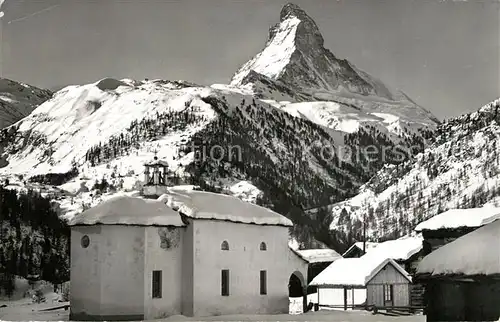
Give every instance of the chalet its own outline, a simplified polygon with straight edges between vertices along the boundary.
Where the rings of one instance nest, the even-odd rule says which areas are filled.
[[[459,209],[452,209],[437,215],[417,225],[414,231],[421,233],[423,237],[423,255],[426,255],[446,244],[479,228],[500,218],[500,208],[492,207],[483,207],[481,208]]]
[[[392,259],[369,256],[366,255],[359,258],[343,258],[335,261],[321,273],[313,279],[310,285],[318,288],[318,301],[319,306],[333,307],[343,307],[344,309],[360,307],[365,308],[375,307],[380,308],[408,306],[410,302],[409,294],[409,286],[411,282],[411,277],[403,268]]]
[[[71,219],[71,265],[70,320],[147,320],[182,314],[186,316],[202,316],[228,314],[288,313],[290,279],[296,278],[305,292],[308,263],[291,251],[288,246],[288,229],[293,224],[290,220],[270,210],[230,196],[175,187],[167,187],[161,175],[154,169],[152,182],[147,172],[144,196],[120,196],[109,199]],[[160,162],[151,166],[164,167]]]
[[[420,263],[418,267],[416,278],[424,284],[426,290],[425,297],[427,322],[439,321],[497,321],[500,316],[500,306],[498,302],[500,295],[500,253],[497,248],[500,243],[500,221],[496,220],[437,249],[425,257]]]
[[[419,235],[414,236],[406,236],[395,240],[391,240],[379,243],[369,243],[365,244],[366,254],[362,256],[375,256],[379,258],[390,258],[400,265],[407,272],[411,275],[416,271],[416,267],[423,256],[423,238]],[[410,305],[413,307],[423,307],[423,287],[418,284],[410,284]],[[354,258],[361,253],[357,250],[362,247],[362,243],[355,243],[343,256],[353,256]]]
[[[350,247],[342,254],[342,257],[347,258],[358,258],[364,255],[364,254],[378,245],[378,243],[374,242],[364,242],[366,243],[360,242],[356,242]]]

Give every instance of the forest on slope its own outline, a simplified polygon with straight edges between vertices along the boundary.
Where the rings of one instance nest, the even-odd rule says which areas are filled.
[[[495,100],[475,112],[448,120],[440,124],[429,147],[413,159],[397,165],[389,165],[385,167],[374,176],[360,189],[360,193],[354,197],[328,207],[334,218],[330,227],[334,231],[357,234],[358,239],[365,219],[369,238],[374,241],[389,238],[394,238],[410,233],[419,222],[452,208],[469,208],[480,207],[486,204],[498,205],[500,200],[500,125],[500,100]]]
[[[50,200],[43,197],[37,192],[30,190],[23,192],[6,189],[0,184],[0,295],[11,296],[15,290],[15,277],[21,277],[30,280],[44,280],[57,285],[69,280],[69,241],[70,231],[65,221],[59,218],[57,211]]]

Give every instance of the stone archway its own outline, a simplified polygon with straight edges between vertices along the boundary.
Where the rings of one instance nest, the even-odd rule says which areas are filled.
[[[289,297],[294,298],[298,297],[302,297],[303,298],[302,305],[302,310],[303,314],[306,310],[307,306],[307,286],[306,281],[302,273],[298,271],[294,271],[290,276],[288,286],[289,293]]]

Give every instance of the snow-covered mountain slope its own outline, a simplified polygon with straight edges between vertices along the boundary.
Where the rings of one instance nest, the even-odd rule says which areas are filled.
[[[362,187],[357,196],[331,206],[333,221],[330,228],[334,230],[345,230],[351,227],[361,227],[360,222],[366,216],[369,235],[373,238],[390,235],[405,235],[420,222],[448,209],[479,207],[486,204],[498,205],[500,201],[500,118],[500,98],[481,108],[476,112],[452,119],[440,125],[432,144],[412,161],[395,166],[387,166]]]
[[[346,106],[359,109],[361,114],[367,114],[378,113],[389,114],[411,128],[434,128],[438,121],[431,113],[416,104],[402,92],[390,89],[381,81],[355,67],[352,63],[344,59],[340,59],[324,47],[324,40],[316,24],[301,8],[293,4],[288,4],[283,7],[280,16],[280,22],[271,28],[268,40],[264,49],[240,68],[232,78],[231,86],[251,92],[259,97],[277,101],[300,102],[309,101],[329,101]]]
[[[69,171],[74,161],[82,162],[88,150],[92,147],[108,141],[114,134],[123,132],[131,126],[132,122],[146,118],[152,119],[161,114],[171,114],[180,113],[192,104],[200,109],[193,112],[193,117],[208,121],[215,113],[197,97],[198,93],[203,92],[204,88],[188,88],[176,90],[182,86],[173,83],[152,82],[141,84],[107,78],[93,84],[67,87],[55,94],[54,98],[41,105],[27,117],[7,129],[7,133],[17,133],[12,142],[5,151],[9,156],[8,161],[9,165],[1,170],[13,173],[41,174],[46,173],[64,173]]]
[[[108,78],[92,84],[66,87],[40,106],[24,119],[1,131],[1,162],[0,175],[11,176],[10,184],[16,181],[11,175],[22,176],[27,183],[36,181],[59,186],[68,192],[67,196],[82,197],[103,178],[119,190],[132,190],[140,188],[144,162],[153,157],[154,151],[158,150],[158,156],[168,162],[173,173],[180,181],[225,190],[253,201],[263,198],[271,204],[276,204],[274,198],[289,198],[287,203],[307,206],[339,199],[349,195],[371,175],[355,166],[345,169],[335,157],[330,164],[324,161],[313,142],[331,146],[338,144],[324,129],[309,121],[297,118],[254,97],[181,82],[116,80]]]
[[[16,122],[29,114],[39,105],[51,97],[52,92],[21,83],[15,82],[11,80],[3,78],[0,78],[0,129],[8,126]]]

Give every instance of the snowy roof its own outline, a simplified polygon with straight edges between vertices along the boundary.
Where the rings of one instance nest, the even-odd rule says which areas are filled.
[[[157,199],[165,202],[168,206],[172,207],[187,216],[196,219],[210,219],[262,225],[270,225],[293,226],[292,222],[287,218],[269,209],[250,203],[241,200],[235,197],[227,195],[201,191],[170,188],[168,193],[161,196]]]
[[[149,161],[148,161],[144,163],[144,166],[155,166],[157,165],[167,167],[169,166],[168,162],[162,160],[154,159]]]
[[[453,229],[463,227],[480,227],[500,218],[500,208],[492,207],[484,207],[480,208],[460,209],[452,209],[437,215],[417,225],[415,229],[416,231],[445,229]]]
[[[127,196],[121,196],[113,197],[100,203],[96,206],[87,210],[73,218],[69,223],[71,225],[93,225],[97,224],[112,225],[122,225],[175,226],[179,227],[185,225],[182,221],[179,213],[173,210],[160,201],[156,200]]]
[[[346,251],[341,255],[344,256],[345,256],[355,248],[357,248],[361,250],[363,250],[363,242],[356,242]],[[376,247],[379,243],[373,242],[366,242],[365,249],[367,251]]]
[[[393,265],[395,269],[399,271],[403,276],[411,282],[411,278],[405,270],[393,260],[388,258],[370,257],[363,256],[359,258],[341,258],[335,261],[313,279],[310,285],[313,286],[322,286],[339,287],[344,286],[361,287],[365,287],[368,282],[382,269],[388,264]]]
[[[308,249],[306,250],[296,250],[297,253],[308,262],[311,263],[328,262],[332,262],[342,257],[341,256],[341,255],[336,252],[335,250],[329,249]]]
[[[420,236],[416,236],[414,237],[403,237],[395,240],[391,240],[380,243],[375,247],[368,250],[366,254],[362,257],[371,256],[375,256],[381,258],[390,258],[397,261],[403,260],[408,260],[412,256],[422,250],[423,246],[423,238]]]
[[[289,248],[295,251],[297,251],[299,249],[300,245],[298,241],[294,238],[290,238],[292,239],[289,239],[288,244]]]
[[[425,257],[419,264],[417,271],[420,274],[445,275],[467,275],[465,276],[500,274],[500,253],[496,248],[500,243],[500,221],[496,221],[463,236],[435,250]]]

